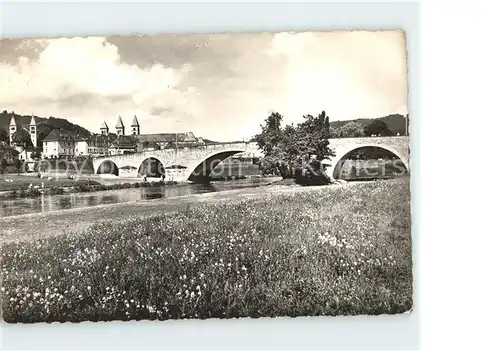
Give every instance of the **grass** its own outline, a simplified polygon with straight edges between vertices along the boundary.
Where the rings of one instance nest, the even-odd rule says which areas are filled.
[[[409,181],[405,179],[367,183],[346,187],[324,187],[305,192],[268,195],[260,198],[204,204],[150,217],[134,217],[118,222],[101,223],[81,232],[21,243],[6,244],[1,248],[2,268],[2,301],[3,317],[6,322],[97,321],[108,320],[251,317],[374,314],[390,314],[408,311],[412,306],[412,277]]]

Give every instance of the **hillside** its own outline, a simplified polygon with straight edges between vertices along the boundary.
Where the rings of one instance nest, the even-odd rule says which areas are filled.
[[[41,148],[42,140],[54,129],[62,129],[83,137],[88,137],[92,134],[88,130],[78,125],[72,123],[62,118],[56,118],[51,116],[48,118],[34,116],[37,124],[38,143],[38,147]],[[18,125],[29,125],[31,119],[31,115],[22,115],[4,110],[4,111],[0,113],[0,129],[3,129],[8,132],[11,118],[14,116]]]
[[[389,129],[395,134],[399,133],[400,135],[404,135],[406,130],[405,125],[406,119],[403,115],[399,114],[393,114],[384,117],[378,118],[386,123]],[[340,121],[334,121],[330,122],[331,129],[336,129],[350,122],[358,122],[364,127],[370,124],[375,119],[371,118],[361,118],[357,119]]]

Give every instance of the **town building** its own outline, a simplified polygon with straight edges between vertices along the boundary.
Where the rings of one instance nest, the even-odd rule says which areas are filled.
[[[100,127],[100,134],[94,134],[88,138],[83,138],[63,130],[53,130],[43,139],[42,156],[45,158],[68,158],[91,155],[98,156],[114,155],[171,148],[179,148],[199,146],[205,145],[203,138],[195,137],[192,132],[178,133],[141,134],[140,124],[136,115],[134,115],[131,126],[130,135],[127,135],[127,131],[120,115],[115,126],[115,133],[110,133],[108,125],[104,120]]]
[[[141,134],[139,121],[136,115],[134,115],[131,126],[131,134],[127,136],[127,131],[120,115],[115,126],[117,138],[110,144],[110,154],[121,154],[125,153],[149,151],[170,148],[178,148],[200,146],[205,145],[203,138],[194,136],[193,132],[177,133],[167,133]],[[104,121],[100,129],[102,135],[109,135],[109,130],[107,123]]]
[[[83,138],[63,130],[52,130],[43,141],[43,145],[42,156],[45,158],[71,158],[90,155],[97,156],[102,156],[109,155],[110,139],[109,135],[100,135],[96,134],[87,138]]]
[[[138,146],[138,151],[148,151],[162,149],[191,147],[205,145],[205,144],[202,138],[196,138],[192,132],[186,132],[184,133],[167,133],[149,134],[137,135],[136,138]]]
[[[42,157],[47,158],[74,157],[79,154],[78,153],[76,145],[76,137],[67,131],[54,129],[43,139]]]
[[[110,155],[116,155],[130,153],[135,153],[137,149],[137,143],[133,136],[119,135],[118,134],[116,139],[110,143],[109,150]]]

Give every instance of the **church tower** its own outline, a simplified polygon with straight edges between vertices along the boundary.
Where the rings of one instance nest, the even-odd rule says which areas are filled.
[[[140,128],[136,115],[134,115],[134,118],[131,126],[132,128],[132,135],[139,135],[140,133]]]
[[[17,130],[17,125],[14,116],[12,116],[9,126],[9,138],[11,146],[12,144],[12,138],[14,134]]]
[[[32,115],[29,127],[30,135],[33,146],[36,150],[37,146],[37,128],[35,119],[33,113]]]
[[[105,135],[105,136],[109,135],[109,128],[106,122],[104,121],[101,126],[100,128],[101,134],[101,135]]]
[[[115,127],[116,129],[116,133],[119,137],[121,134],[121,136],[125,135],[125,128],[123,122],[121,118],[121,116],[119,116],[118,120]]]

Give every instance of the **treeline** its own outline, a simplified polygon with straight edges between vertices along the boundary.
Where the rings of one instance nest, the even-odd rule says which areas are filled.
[[[40,149],[42,148],[42,141],[53,129],[61,129],[75,135],[86,138],[92,135],[90,132],[81,126],[72,123],[63,118],[50,117],[46,118],[37,116],[34,116],[37,126],[37,143],[36,147]],[[32,115],[20,115],[14,112],[8,112],[5,110],[0,113],[0,141],[9,141],[9,126],[12,116],[16,119],[18,126],[28,126],[31,120]]]
[[[365,118],[345,121],[335,121],[330,123],[330,128],[332,133],[332,137],[336,138],[351,137],[359,137],[375,135],[388,136],[407,135],[407,132],[409,124],[409,116],[404,116],[400,114],[393,114],[381,118],[373,119],[369,119]]]

